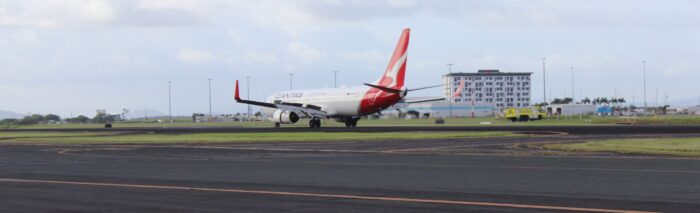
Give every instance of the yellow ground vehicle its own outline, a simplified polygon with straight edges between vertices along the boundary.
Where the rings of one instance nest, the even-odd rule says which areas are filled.
[[[505,118],[512,121],[512,122],[521,121],[525,121],[540,120],[546,117],[546,112],[539,107],[516,108],[507,108],[504,110]]]

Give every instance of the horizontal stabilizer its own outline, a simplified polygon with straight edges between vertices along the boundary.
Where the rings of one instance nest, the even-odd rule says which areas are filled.
[[[441,85],[436,85],[424,87],[416,88],[412,89],[408,89],[409,92],[414,91],[426,89],[434,88],[443,86],[443,84],[439,84]]]
[[[437,98],[435,99],[426,99],[422,100],[408,101],[404,102],[408,104],[419,103],[430,102],[437,101],[441,101],[446,99],[444,98]]]
[[[389,88],[381,86],[365,83],[364,85],[379,89],[380,90],[387,92],[394,93],[399,93],[403,92],[401,90]]]

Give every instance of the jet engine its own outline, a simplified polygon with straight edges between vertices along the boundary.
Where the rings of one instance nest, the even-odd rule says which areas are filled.
[[[294,112],[288,111],[276,110],[273,114],[272,118],[273,122],[275,122],[285,124],[292,124],[296,123],[299,119],[300,117]]]

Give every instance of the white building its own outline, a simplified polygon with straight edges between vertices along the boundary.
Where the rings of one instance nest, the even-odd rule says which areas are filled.
[[[447,101],[432,101],[434,102],[429,102],[405,104],[398,104],[394,106],[399,109],[390,108],[382,112],[383,115],[388,115],[396,118],[398,112],[406,113],[406,115],[410,115],[415,118],[444,118],[451,117],[468,118],[473,116],[476,117],[494,117],[496,112],[491,104],[486,105],[482,104],[478,105],[472,105],[469,103],[453,103],[451,104]]]
[[[689,107],[688,112],[688,114],[696,115],[700,115],[700,105],[696,106]]]
[[[501,72],[498,70],[479,70],[475,73],[452,73],[443,76],[444,92],[445,97],[455,103],[469,103],[473,101],[479,105],[491,105],[498,109],[509,107],[529,107],[531,104],[531,73],[527,72]],[[459,89],[463,90],[459,97],[452,97],[452,94]],[[463,79],[465,83],[463,88],[457,88]]]

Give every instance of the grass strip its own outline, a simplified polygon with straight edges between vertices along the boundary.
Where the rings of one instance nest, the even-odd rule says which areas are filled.
[[[549,149],[573,152],[610,152],[622,154],[664,155],[674,156],[695,157],[700,157],[700,138],[694,137],[692,138],[656,138],[634,139],[618,139],[568,144],[550,144],[543,146],[548,149]]]
[[[430,139],[464,138],[483,137],[513,137],[519,135],[509,132],[412,132],[408,133],[404,132],[371,133],[345,132],[338,133],[312,132],[301,132],[299,133],[203,133],[181,134],[147,134],[109,135],[94,135],[57,137],[51,136],[13,138],[0,140],[0,142],[49,143],[70,143],[83,144],[106,143],[205,143],[246,142],[309,142],[332,141],[375,140]]]

